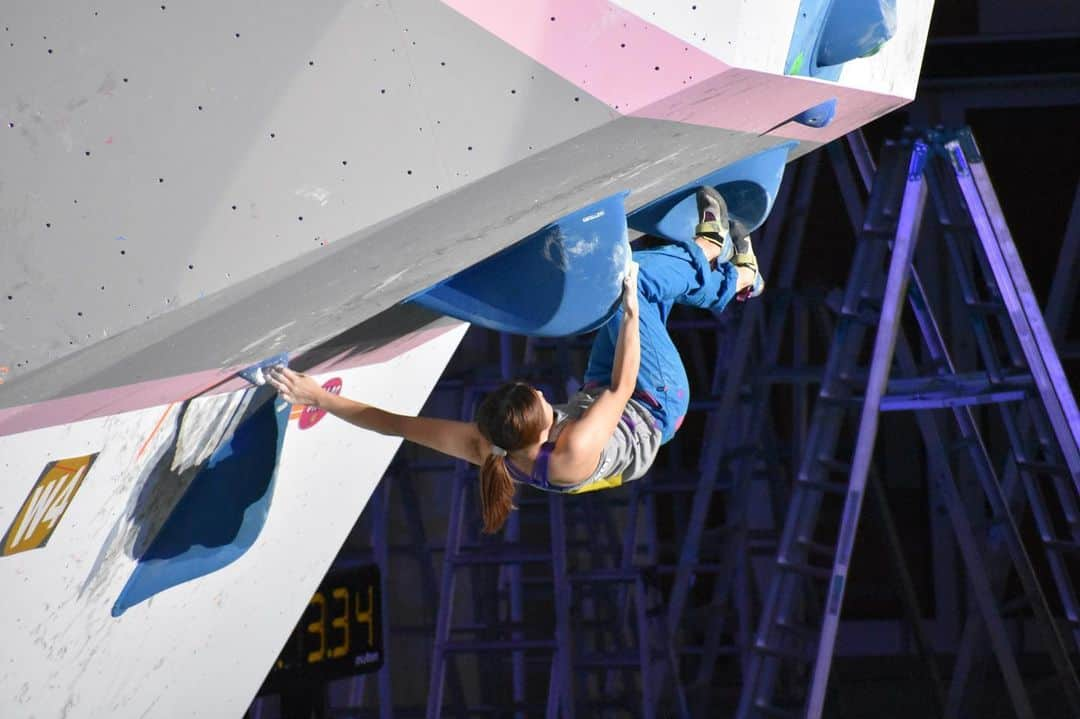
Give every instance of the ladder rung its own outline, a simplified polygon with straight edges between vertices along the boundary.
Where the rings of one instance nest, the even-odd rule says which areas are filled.
[[[571,582],[631,582],[636,581],[643,571],[639,568],[635,567],[629,567],[627,568],[619,568],[597,569],[586,571],[575,572],[570,574],[569,578]]]
[[[840,396],[823,391],[818,396],[818,402],[827,408],[837,411],[842,411],[856,409],[860,407],[864,404],[864,397],[860,394],[848,394]]]
[[[973,301],[964,303],[970,310],[982,314],[1003,314],[1007,313],[1007,308],[1001,302]]]
[[[783,569],[810,577],[826,580],[830,579],[832,575],[832,570],[821,567],[814,566],[803,562],[798,562],[792,561],[783,557],[777,557],[777,566]]]
[[[698,645],[684,645],[675,649],[679,656],[694,656],[699,657],[705,654],[705,647]],[[740,654],[741,648],[734,644],[724,644],[714,647],[717,656],[735,656]],[[706,681],[712,681],[711,678]]]
[[[1068,469],[1062,465],[1052,463],[1028,460],[1016,460],[1017,467],[1022,470],[1038,474],[1047,474],[1062,477],[1068,477]]]
[[[975,438],[961,438],[952,443],[948,446],[947,450],[950,455],[955,455],[964,452],[968,452],[979,449],[979,444]]]
[[[602,669],[611,667],[638,668],[642,665],[640,654],[637,650],[631,650],[614,653],[601,653],[591,654],[575,657],[574,666],[578,669]],[[660,660],[664,658],[663,652],[649,651],[649,660]]]
[[[796,481],[805,486],[809,489],[813,489],[817,491],[839,495],[846,495],[848,491],[848,487],[846,484],[821,480],[800,479]]]
[[[848,320],[854,323],[860,324],[869,327],[874,327],[880,322],[880,314],[879,310],[872,308],[862,308],[854,310],[842,307],[838,313],[839,318]]]
[[[554,650],[558,647],[554,640],[462,640],[458,641],[447,641],[442,646],[442,652],[447,653],[488,653],[506,651]]]
[[[818,632],[815,628],[803,625],[793,624],[783,621],[777,621],[774,625],[777,629],[785,633],[798,639],[803,646],[816,646],[819,642],[820,636]]]
[[[1080,543],[1057,539],[1044,539],[1043,543],[1050,550],[1065,552],[1080,552]]]
[[[894,223],[887,223],[884,225],[864,224],[860,232],[860,236],[868,239],[878,239],[890,241],[894,239],[896,235],[896,228]]]
[[[797,710],[788,710],[780,708],[759,700],[758,702],[755,702],[754,709],[760,715],[774,719],[798,719],[799,714]]]
[[[797,650],[777,647],[756,640],[751,646],[751,650],[761,654],[773,656],[784,659],[788,659],[800,662],[804,664],[809,663],[808,659],[805,652]]]
[[[821,467],[831,473],[838,473],[846,475],[850,475],[851,469],[851,464],[846,462],[841,461],[834,458],[820,456],[816,458],[816,463]]]
[[[808,552],[816,554],[822,557],[831,559],[835,557],[836,547],[816,542],[806,538],[799,538],[795,541],[799,546],[805,548]]]
[[[499,551],[490,553],[473,551],[465,551],[446,559],[456,566],[531,563],[548,563],[552,560],[550,553],[509,549],[502,547]]]

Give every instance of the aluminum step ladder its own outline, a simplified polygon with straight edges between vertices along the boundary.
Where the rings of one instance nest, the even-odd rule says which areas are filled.
[[[1011,242],[981,231],[977,236],[999,286],[1008,278],[1014,278],[1004,292],[1010,323],[1020,337],[1030,375],[1025,378],[988,371],[985,378],[959,375],[941,365],[934,376],[889,384],[913,256],[927,195],[926,169],[931,165],[931,148],[921,140],[912,144],[887,146],[876,178],[826,366],[810,432],[777,553],[777,567],[768,590],[737,716],[819,717],[822,712],[848,569],[871,464],[879,411],[915,409],[929,450],[944,452],[943,447],[932,447],[936,434],[930,409],[951,408],[971,446],[981,444],[976,429],[963,423],[972,405],[1014,403],[1033,395],[1044,405],[1064,462],[1029,460],[1026,469],[1062,468],[1077,475],[1070,458],[1076,446],[1075,404],[1066,386],[1055,382],[1053,345],[1039,336],[1038,308],[1026,306],[1014,280],[1023,274]],[[971,527],[949,472],[942,472],[943,492],[950,497],[950,514],[979,609],[988,627],[1018,715],[1030,715],[1030,710]],[[982,488],[1044,635],[1044,640],[1072,706],[1079,705],[1076,677],[1021,542],[1000,485],[984,481]],[[974,204],[981,162],[973,163],[957,142],[937,140],[934,147],[950,159],[968,205]],[[844,499],[839,528],[821,538],[820,510],[827,497]],[[853,452],[838,452],[840,436],[848,411],[862,409]],[[929,311],[917,312],[921,331],[933,354],[941,339]],[[857,366],[869,328],[877,330],[868,374]],[[906,373],[915,371],[914,358],[902,337],[896,359]],[[910,298],[915,307],[926,302],[916,274]],[[972,210],[976,226],[993,229],[994,222]],[[786,697],[777,690],[782,671],[789,690]],[[1044,537],[1050,549],[1062,540]],[[888,273],[883,276],[881,265],[889,258]],[[1036,516],[1042,503],[1031,499]],[[1004,258],[1016,264],[1009,270]]]

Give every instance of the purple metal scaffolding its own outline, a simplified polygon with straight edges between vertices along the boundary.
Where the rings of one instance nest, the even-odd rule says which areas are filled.
[[[1038,433],[1043,456],[1033,460],[1022,455],[1018,433],[1012,430],[1013,460],[1027,488],[1036,486],[1026,475],[1039,472],[1052,476],[1066,521],[1073,519],[1076,499],[1061,478],[1080,476],[1080,467],[1072,459],[1078,445],[1076,408],[1003,221],[970,133],[960,132],[954,140],[932,135],[937,162],[929,162],[930,146],[919,140],[907,154],[887,145],[878,171],[840,315],[801,467],[792,494],[775,564],[737,716],[822,716],[850,557],[869,474],[879,411],[914,410],[929,454],[936,459],[935,483],[948,509],[981,620],[985,623],[1017,715],[1033,715],[996,600],[998,595],[986,570],[964,498],[958,493],[933,409],[951,409],[971,456],[990,515],[992,533],[1007,551],[1069,704],[1076,710],[1080,696],[1077,677],[1019,535],[1006,490],[998,483],[971,414],[971,407],[990,403],[1000,408],[1007,429],[1016,430],[1014,404],[1042,410],[1020,420],[1050,427]],[[1016,362],[1004,372],[995,361],[990,336],[978,322],[973,325],[986,365],[981,372],[958,373],[950,361],[912,261],[927,192],[927,177],[938,178],[949,166],[974,225],[974,254],[981,259],[986,283],[997,302],[980,300],[963,257],[952,257],[968,308],[1001,314],[1009,320],[1000,328]],[[1040,520],[1048,505],[1040,491],[1027,492],[1066,615],[1072,618],[1076,600],[1067,571],[1056,559],[1080,544],[1057,537],[1049,521]],[[916,376],[916,358],[897,331],[906,294],[936,371],[929,376]],[[845,461],[835,453],[846,408],[862,409],[852,461]],[[819,513],[829,495],[845,499],[839,527],[822,537]],[[867,327],[878,328],[868,376],[855,366]],[[882,278],[878,268],[892,245],[888,275]],[[781,675],[793,667],[784,692],[777,691]],[[900,376],[889,382],[895,358]],[[808,677],[804,693],[795,677]],[[856,154],[861,170],[870,161]],[[831,478],[847,474],[847,483]]]

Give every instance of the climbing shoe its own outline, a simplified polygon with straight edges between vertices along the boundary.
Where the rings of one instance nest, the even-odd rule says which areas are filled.
[[[735,266],[747,268],[757,272],[757,260],[753,250],[750,236],[742,222],[733,218],[729,223],[734,253],[731,261]]]
[[[726,203],[720,194],[715,188],[708,186],[701,186],[696,193],[696,198],[699,217],[699,222],[695,228],[695,235],[703,237],[722,249],[716,260],[718,264],[730,261],[735,252],[732,240],[728,213]]]

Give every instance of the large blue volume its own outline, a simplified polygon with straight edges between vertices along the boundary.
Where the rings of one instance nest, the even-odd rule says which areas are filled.
[[[530,336],[558,337],[588,332],[600,326],[612,316],[620,301],[623,277],[630,254],[627,232],[624,199],[628,193],[620,192],[561,218],[499,253],[414,296],[410,300],[435,311],[495,330]]]
[[[692,241],[695,227],[699,220],[695,195],[697,186],[708,185],[715,187],[724,198],[731,218],[740,221],[750,232],[760,226],[769,214],[782,178],[789,151],[799,143],[787,142],[721,168],[676,189],[630,213],[627,220],[629,226],[644,233],[679,242]]]
[[[232,437],[222,442],[193,480],[138,562],[110,612],[114,616],[166,589],[211,573],[235,561],[251,547],[264,526],[273,494],[278,461],[291,406],[282,400],[273,398],[268,390],[261,390],[268,398],[238,425]]]

